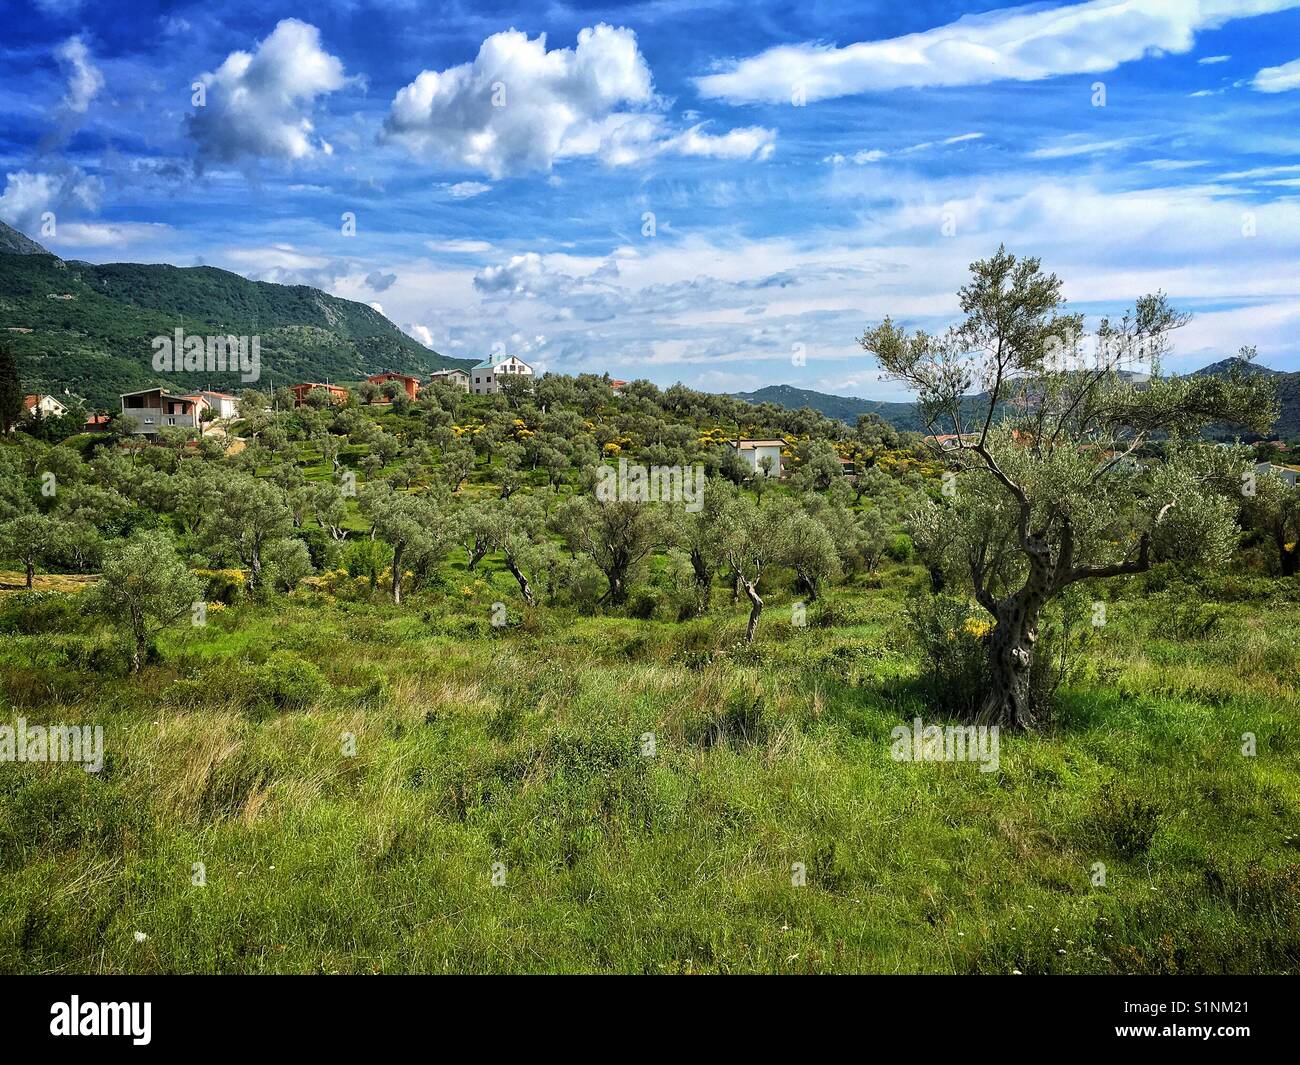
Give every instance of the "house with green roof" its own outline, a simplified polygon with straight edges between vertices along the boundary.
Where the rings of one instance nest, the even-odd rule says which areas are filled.
[[[471,391],[475,394],[495,394],[501,390],[500,384],[503,379],[535,375],[532,367],[515,356],[492,356],[473,366],[469,371]]]

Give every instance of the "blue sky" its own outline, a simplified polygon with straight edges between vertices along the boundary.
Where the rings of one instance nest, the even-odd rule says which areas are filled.
[[[603,372],[725,392],[781,382],[843,394],[894,397],[854,338],[884,315],[933,330],[951,321],[967,265],[1004,243],[1061,274],[1071,303],[1094,320],[1159,287],[1193,315],[1167,365],[1186,371],[1254,343],[1265,366],[1300,368],[1300,0],[1112,0],[999,8],[977,3],[744,3],[661,0],[628,5],[399,2],[132,4],[42,0],[0,7],[0,216],[68,259],[214,264],[257,279],[314,285],[376,306],[411,335],[448,355],[480,357],[501,347],[545,370]]]

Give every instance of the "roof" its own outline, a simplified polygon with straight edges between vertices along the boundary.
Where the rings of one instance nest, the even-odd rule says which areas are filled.
[[[627,381],[616,379],[610,379],[608,383],[611,388],[616,388],[625,387],[628,383]]]
[[[337,391],[348,391],[342,386],[318,382],[305,382],[289,386],[291,391],[302,388],[314,389],[315,388],[322,388]]]
[[[204,396],[213,396],[225,399],[237,399],[238,397],[227,393],[210,390],[201,390],[200,394]]]
[[[741,439],[738,441],[726,441],[729,445],[734,447],[738,446],[740,450],[750,450],[761,447],[783,447],[787,446],[787,442],[781,438],[776,438],[772,439]]]
[[[497,358],[495,362],[491,356],[473,366],[472,369],[485,369],[490,370],[501,364],[508,362],[512,360],[526,366],[530,366],[525,362],[516,356],[506,356]]]
[[[465,369],[458,367],[453,367],[440,370],[434,371],[429,375],[432,377],[444,376],[454,374],[462,374],[468,377],[468,373]]]

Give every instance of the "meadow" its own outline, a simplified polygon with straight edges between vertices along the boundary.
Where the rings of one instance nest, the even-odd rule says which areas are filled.
[[[105,725],[106,767],[93,775],[74,765],[0,765],[0,971],[34,973],[279,973],[526,972],[729,973],[1293,973],[1300,964],[1300,581],[1245,576],[1181,579],[1166,566],[1107,586],[1106,625],[1086,633],[1051,720],[1034,733],[1002,735],[999,773],[981,773],[974,763],[899,763],[890,757],[890,730],[927,711],[906,602],[927,579],[922,567],[891,562],[838,588],[793,625],[794,590],[772,579],[757,640],[742,643],[747,608],[719,581],[710,614],[694,620],[521,606],[512,578],[492,555],[471,575],[453,553],[438,591],[417,591],[395,608],[380,591],[310,582],[268,604],[247,600],[161,634],[152,660],[135,676],[120,668],[121,645],[105,621],[78,609],[76,588],[0,593],[0,693],[10,718]],[[507,625],[490,623],[494,601],[509,603]]]

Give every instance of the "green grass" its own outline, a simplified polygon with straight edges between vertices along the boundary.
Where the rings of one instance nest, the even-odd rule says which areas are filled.
[[[156,661],[135,679],[103,666],[107,635],[82,619],[74,630],[5,636],[0,644],[0,721],[103,723],[109,762],[98,777],[72,766],[0,765],[0,970],[15,972],[1183,972],[1296,971],[1300,966],[1300,756],[1297,727],[1300,608],[1293,590],[1269,603],[1221,601],[1215,622],[1175,617],[1185,590],[1116,600],[1053,724],[1033,736],[1002,736],[1000,773],[980,774],[975,765],[892,762],[889,730],[919,713],[916,655],[907,642],[902,601],[921,571],[894,568],[875,589],[862,582],[831,592],[845,624],[797,629],[789,624],[789,591],[773,588],[754,648],[737,648],[745,617],[719,588],[711,617],[681,624],[538,610],[520,616],[509,576],[486,564],[472,595],[414,596],[404,608],[306,594],[210,613],[208,626],[166,632]],[[510,604],[512,627],[494,631],[487,618],[494,598]],[[1245,732],[1256,734],[1257,755],[1240,754]],[[191,884],[193,862],[206,866],[206,886]],[[356,735],[356,756],[341,753],[342,734]],[[794,863],[806,866],[806,886],[791,885]],[[655,756],[642,754],[642,734],[654,733]],[[1096,862],[1106,865],[1105,887],[1092,884]],[[492,885],[494,862],[504,865],[505,885]]]

